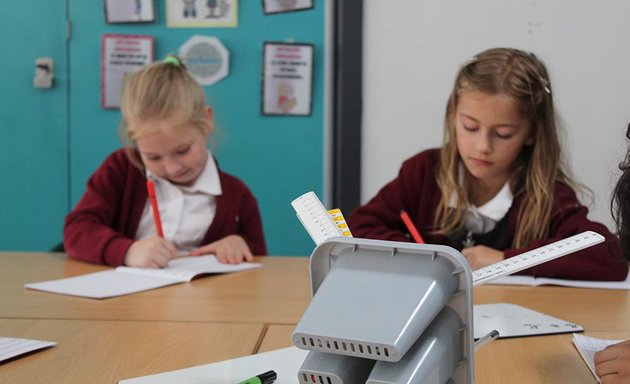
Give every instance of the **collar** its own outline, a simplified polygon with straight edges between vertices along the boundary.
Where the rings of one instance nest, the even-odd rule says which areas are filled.
[[[489,201],[485,204],[481,206],[476,208],[479,213],[496,221],[498,221],[502,219],[508,211],[512,205],[513,201],[513,194],[509,185],[509,180],[503,186],[499,192]]]
[[[508,179],[501,189],[490,201],[479,207],[469,204],[468,211],[474,212],[478,213],[495,221],[498,221],[502,219],[508,211],[512,205],[514,197],[509,184],[509,180]],[[463,185],[463,166],[460,162],[459,169],[459,175],[458,180],[460,185]],[[454,208],[456,205],[456,194],[454,193],[450,196],[449,207]]]

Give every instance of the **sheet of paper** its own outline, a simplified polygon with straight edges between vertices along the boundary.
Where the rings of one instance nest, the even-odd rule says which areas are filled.
[[[54,346],[58,343],[48,341],[44,341],[28,339],[10,338],[0,337],[0,362],[24,354],[37,350]]]
[[[595,372],[594,359],[594,354],[598,351],[602,350],[607,346],[621,342],[623,340],[611,340],[594,338],[576,334],[573,334],[573,342],[582,358],[589,368],[599,384],[601,381]]]
[[[538,312],[518,305],[506,303],[499,303],[495,304],[474,305],[473,309],[474,321],[474,338],[478,339],[493,330],[497,330],[500,334],[499,338],[517,337],[522,336],[552,334],[578,332],[583,331],[583,328],[579,325]]]
[[[198,366],[131,379],[119,381],[119,384],[203,384],[207,383],[218,384],[233,384],[238,383],[266,371],[273,370],[277,373],[278,377],[274,384],[293,384],[297,382],[297,373],[309,351],[302,350],[294,347],[271,351],[216,363]]]

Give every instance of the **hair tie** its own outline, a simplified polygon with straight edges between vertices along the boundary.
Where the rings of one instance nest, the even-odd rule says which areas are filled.
[[[181,62],[179,58],[174,55],[169,55],[165,57],[162,62],[172,64],[179,67],[180,65],[181,67]]]

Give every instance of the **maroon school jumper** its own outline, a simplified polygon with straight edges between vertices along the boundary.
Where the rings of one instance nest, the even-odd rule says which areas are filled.
[[[93,263],[116,266],[123,265],[125,254],[133,242],[147,198],[146,179],[144,172],[135,167],[129,160],[123,148],[111,153],[88,181],[87,190],[75,208],[66,216],[64,230],[64,247],[70,257]],[[229,235],[236,234],[243,237],[254,255],[267,255],[261,219],[256,199],[244,183],[235,177],[218,170],[223,194],[215,197],[216,205],[216,214],[204,237],[201,245],[205,245]]]
[[[440,159],[440,150],[430,149],[414,156],[404,162],[397,177],[382,188],[375,197],[366,204],[356,209],[348,218],[349,227],[355,237],[399,241],[410,241],[406,228],[400,218],[400,210],[406,210],[426,242],[436,244],[446,244],[445,237],[431,233],[438,204],[442,195],[436,181],[436,176]],[[588,230],[595,231],[606,238],[605,242],[520,272],[519,273],[541,277],[587,280],[618,281],[627,278],[628,264],[623,260],[619,241],[604,225],[587,219],[588,209],[579,202],[574,191],[564,183],[555,182],[554,201],[548,238],[532,241],[527,248],[510,248],[502,250],[507,258]],[[517,227],[519,207],[523,202],[523,193],[514,197],[513,205],[507,214],[511,244]]]

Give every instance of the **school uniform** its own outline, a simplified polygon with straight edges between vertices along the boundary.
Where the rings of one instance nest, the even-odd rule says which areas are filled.
[[[602,224],[587,219],[588,209],[580,203],[573,189],[564,183],[556,182],[554,186],[554,198],[550,226],[547,238],[532,241],[526,248],[511,248],[519,219],[518,213],[525,197],[522,193],[514,196],[504,187],[486,207],[474,207],[467,212],[465,225],[459,230],[446,236],[434,234],[436,210],[442,195],[436,180],[440,162],[440,149],[430,149],[414,156],[404,162],[397,177],[382,188],[375,197],[366,204],[358,208],[349,216],[347,221],[355,237],[397,241],[411,241],[406,228],[400,217],[401,210],[406,210],[427,243],[448,245],[460,250],[465,246],[484,245],[503,251],[506,259],[539,247],[588,230],[594,231],[605,237],[605,242],[525,270],[519,273],[539,277],[609,281],[624,280],[628,273],[628,265],[623,259],[618,239]]]
[[[88,180],[86,192],[73,210],[66,217],[64,229],[64,247],[70,257],[92,263],[123,266],[125,253],[135,240],[155,235],[146,186],[147,174],[132,164],[122,148],[111,154]],[[165,238],[174,242],[184,250],[211,243],[229,235],[236,234],[243,237],[254,255],[267,255],[261,219],[256,199],[244,183],[237,178],[220,170],[210,154],[206,167],[196,182],[190,187],[174,186],[167,181],[148,174],[155,180]]]

